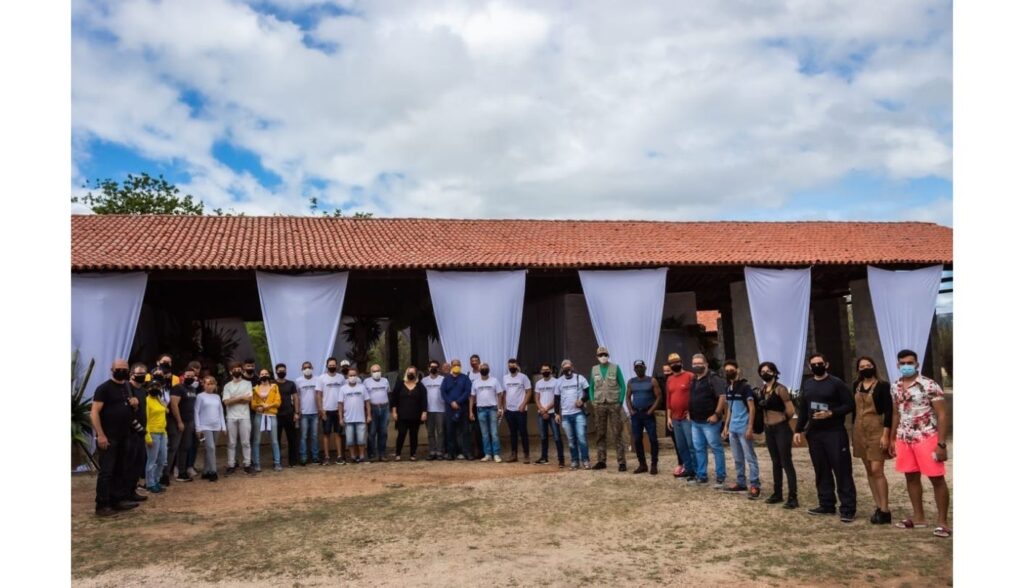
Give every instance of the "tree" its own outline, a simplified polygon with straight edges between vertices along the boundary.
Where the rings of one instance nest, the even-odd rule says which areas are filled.
[[[143,172],[139,175],[128,174],[127,179],[120,184],[112,179],[93,180],[91,187],[88,182],[82,188],[92,188],[86,195],[80,198],[75,195],[70,202],[86,204],[95,214],[129,214],[133,215],[154,214],[177,215],[202,215],[204,211],[204,203],[190,195],[180,195],[180,190],[161,175],[155,178]],[[99,194],[94,194],[92,190],[97,190]]]
[[[310,213],[314,215],[318,212],[325,217],[342,218],[346,216],[341,209],[337,208],[330,212],[320,209],[318,199],[315,197],[309,197],[309,207]],[[372,218],[374,213],[356,211],[358,212],[353,213],[353,218],[359,219]]]

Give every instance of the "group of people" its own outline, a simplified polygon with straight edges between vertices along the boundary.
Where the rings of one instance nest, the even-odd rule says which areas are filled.
[[[586,375],[577,372],[571,360],[563,360],[556,375],[551,364],[540,364],[540,378],[532,382],[513,357],[500,377],[475,354],[466,373],[459,358],[445,364],[431,359],[425,375],[411,365],[393,386],[375,363],[364,378],[347,360],[327,359],[325,372],[315,376],[312,362],[303,362],[300,375],[290,380],[285,364],[257,371],[254,360],[229,365],[230,379],[222,385],[194,360],[180,376],[172,373],[172,357],[161,355],[152,373],[145,364],[116,360],[111,367],[111,378],[94,390],[92,420],[100,453],[95,512],[104,517],[137,507],[148,495],[163,492],[172,481],[218,480],[216,442],[218,434],[228,435],[226,475],[236,473],[239,462],[247,474],[260,473],[262,433],[268,432],[274,471],[283,470],[281,438],[287,438],[288,466],[358,464],[385,460],[389,423],[394,420],[397,434],[393,460],[399,461],[408,438],[410,460],[417,460],[420,426],[427,425],[428,459],[520,462],[526,463],[549,464],[549,442],[554,442],[559,469],[564,467],[567,440],[570,469],[607,469],[609,444],[614,441],[618,471],[627,472],[626,446],[622,433],[628,415],[638,467],[632,473],[658,474],[658,442],[654,411],[664,409],[677,460],[674,476],[695,485],[709,484],[709,447],[714,458],[715,489],[761,498],[761,479],[754,435],[763,434],[772,465],[773,491],[765,502],[793,509],[799,507],[792,448],[807,445],[814,469],[819,505],[808,512],[818,515],[835,515],[838,495],[840,521],[852,522],[857,508],[850,451],[863,461],[875,507],[870,523],[891,524],[884,461],[894,457],[896,470],[905,474],[914,513],[895,525],[906,530],[925,526],[921,474],[931,480],[939,513],[935,536],[950,537],[945,469],[948,418],[941,386],[921,374],[915,352],[899,351],[900,382],[891,384],[879,378],[877,363],[867,356],[857,359],[858,376],[851,387],[830,373],[827,359],[817,352],[809,357],[810,377],[803,381],[798,398],[779,382],[779,368],[769,361],[757,367],[762,383],[753,386],[741,376],[737,361],[726,360],[719,376],[701,353],[693,356],[688,371],[677,353],[670,354],[659,379],[648,374],[644,360],[633,361],[634,376],[627,380],[604,346],[597,348],[597,362]],[[540,458],[531,462],[527,422],[529,405],[536,406]],[[726,486],[725,441],[733,454],[735,480]],[[503,419],[509,429],[510,453],[503,456],[498,431]],[[596,462],[591,463],[588,439],[588,419],[596,429]],[[199,446],[204,448],[203,474],[194,469]],[[846,416],[853,415],[853,446],[846,429]],[[651,448],[649,464],[643,437]],[[783,473],[788,494],[783,499]]]

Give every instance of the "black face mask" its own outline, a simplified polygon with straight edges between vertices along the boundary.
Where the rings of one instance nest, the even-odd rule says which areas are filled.
[[[284,379],[287,374],[287,372],[285,371],[278,371],[277,373],[277,377],[280,379]]]
[[[269,382],[271,378],[270,377],[269,375],[263,375],[265,376],[260,376],[259,381],[264,383]]]
[[[113,370],[112,375],[115,380],[123,381],[128,379],[130,373],[128,369],[123,368]]]
[[[254,369],[250,368],[246,368],[245,371],[246,375],[252,376],[254,373]]]
[[[875,377],[877,370],[873,366],[869,368],[865,368],[859,371],[860,377],[863,379],[870,379]]]
[[[645,369],[643,368],[638,368],[640,367],[634,369],[635,372],[638,377],[643,378],[645,374]]]
[[[243,373],[239,370],[234,370],[236,371],[232,371],[232,376],[235,378],[240,378],[242,374]]]
[[[432,375],[436,375],[438,372],[438,367],[434,366],[430,366],[427,371]]]
[[[185,386],[190,386],[195,382],[195,378],[189,377],[183,378],[183,382]]]
[[[510,366],[509,369],[509,373],[515,375],[519,371],[518,367],[512,366]]]
[[[140,384],[144,383],[146,380],[146,375],[144,374],[137,374],[132,377],[133,381]]]
[[[551,372],[550,370],[546,370],[541,372],[542,377],[547,378],[551,376]]]
[[[406,374],[406,379],[409,381],[414,381],[416,378],[416,374],[414,373],[410,373]]]
[[[568,379],[571,377],[572,371],[572,370],[567,368],[562,370],[562,374]]]
[[[479,373],[483,376],[488,376],[490,372],[489,368],[483,368],[479,370]]]
[[[166,362],[164,363],[159,364],[159,368],[163,371],[168,372],[170,372],[172,368],[171,364]]]
[[[760,375],[763,381],[767,382],[771,382],[775,378],[774,374],[773,374],[769,372],[762,372]]]
[[[811,366],[811,372],[816,376],[822,376],[826,374],[826,369],[825,365],[821,364],[816,364]]]
[[[680,363],[674,363],[670,365],[671,371],[675,373],[678,373],[682,371],[682,364]]]
[[[706,370],[706,366],[694,366],[693,369],[694,372],[699,375],[704,374]]]
[[[737,372],[732,370],[726,370],[725,373],[725,377],[727,381],[731,381],[735,380],[737,376]]]
[[[337,367],[335,366],[328,366],[327,369],[328,372],[333,374],[334,373],[337,371]]]

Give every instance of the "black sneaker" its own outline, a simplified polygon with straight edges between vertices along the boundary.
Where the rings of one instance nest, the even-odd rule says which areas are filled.
[[[170,482],[169,478],[165,473],[159,480],[159,484],[163,485],[164,486],[169,486]]]
[[[217,482],[218,480],[218,474],[216,473],[211,473],[207,479],[211,482]]]
[[[621,472],[626,472],[627,470],[627,466],[625,462],[623,462],[618,464],[618,471]]]
[[[177,476],[176,481],[184,483],[188,482],[192,482],[194,480],[190,477],[186,477],[182,478],[183,477],[178,477]]]
[[[546,459],[544,457],[533,462],[536,465],[546,465],[550,462]]]
[[[892,523],[892,516],[891,512],[881,511],[879,509],[878,516],[878,524],[883,524],[888,525]]]
[[[247,466],[243,468],[243,471],[247,474],[251,475],[255,474],[255,471],[252,466]]]
[[[565,468],[565,464],[564,460],[562,461],[560,461],[558,465],[559,469],[563,469]]]
[[[840,521],[844,523],[850,523],[854,521],[855,515],[853,514],[844,514],[840,516]]]
[[[825,515],[830,516],[836,514],[836,509],[829,509],[822,506],[818,506],[807,510],[808,513],[814,515]]]
[[[236,465],[231,467],[228,467],[225,471],[225,475],[231,475],[235,473],[237,469]]]
[[[648,468],[646,464],[641,463],[633,472],[633,474],[640,474],[648,472]],[[620,464],[620,471],[624,471],[624,464]]]
[[[790,497],[783,506],[783,508],[788,509],[795,509],[799,507],[798,500],[794,497]]]
[[[128,500],[124,500],[126,501],[121,501],[112,506],[112,509],[116,511],[127,511],[138,507],[140,503]]]
[[[765,504],[775,504],[782,503],[783,499],[781,495],[775,495],[773,494],[765,500]]]
[[[119,511],[109,506],[100,507],[98,505],[95,510],[95,515],[99,517],[106,517],[115,516]]]
[[[136,492],[133,495],[129,496],[128,500],[136,503],[145,501],[149,498],[146,496],[141,495]]]
[[[597,463],[593,465],[592,470],[603,470],[607,468],[606,462],[602,461],[598,461]]]

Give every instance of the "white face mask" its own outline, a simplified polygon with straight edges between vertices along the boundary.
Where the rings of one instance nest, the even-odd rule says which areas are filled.
[[[371,375],[374,380],[380,380],[381,378],[381,372],[379,371],[375,371],[371,372]]]
[[[358,377],[356,376],[349,376],[348,378],[348,382],[350,385],[354,385],[358,383]]]
[[[312,377],[313,373],[313,371],[311,368],[307,368],[302,370],[302,372],[305,377]]]
[[[195,389],[199,387],[199,383],[198,380],[192,383],[191,386],[192,387]]]

